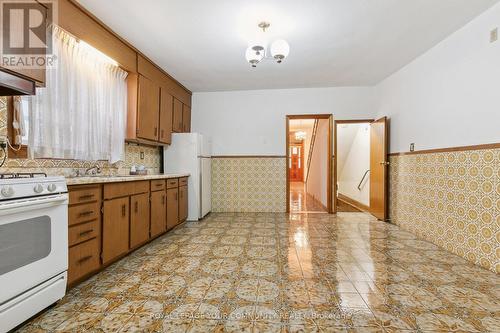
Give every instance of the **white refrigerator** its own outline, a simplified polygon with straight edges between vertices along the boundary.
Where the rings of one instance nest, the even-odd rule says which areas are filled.
[[[164,173],[190,173],[188,180],[188,221],[197,221],[201,219],[211,211],[211,141],[206,137],[198,133],[173,133],[171,145],[164,148]]]

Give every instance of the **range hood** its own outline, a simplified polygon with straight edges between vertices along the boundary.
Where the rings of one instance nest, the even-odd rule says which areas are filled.
[[[35,82],[13,74],[0,68],[0,96],[5,96],[28,95],[35,95]]]

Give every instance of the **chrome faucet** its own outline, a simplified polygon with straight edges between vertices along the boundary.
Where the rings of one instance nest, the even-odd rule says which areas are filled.
[[[101,169],[99,165],[97,164],[85,170],[85,175],[94,175],[99,174],[101,173]]]

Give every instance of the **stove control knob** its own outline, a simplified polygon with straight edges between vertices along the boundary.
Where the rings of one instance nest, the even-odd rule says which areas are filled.
[[[3,195],[1,196],[7,197],[11,197],[14,193],[14,191],[12,187],[8,186],[7,187],[3,187],[0,192]]]
[[[53,192],[55,191],[57,187],[56,184],[51,184],[53,183],[49,184],[47,187],[47,189],[49,192]]]
[[[44,190],[42,185],[40,184],[38,184],[34,186],[34,192],[37,193],[42,193],[43,191]]]

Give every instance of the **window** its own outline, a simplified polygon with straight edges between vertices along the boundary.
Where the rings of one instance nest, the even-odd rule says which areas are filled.
[[[46,87],[37,89],[37,95],[21,99],[22,115],[27,116],[29,125],[21,139],[23,143],[27,142],[30,158],[53,158],[87,160],[107,160],[113,163],[123,159],[124,151],[127,97],[126,73],[114,61],[87,44],[79,41],[58,27],[53,27],[53,50],[57,57],[57,64],[52,68],[47,68]]]

